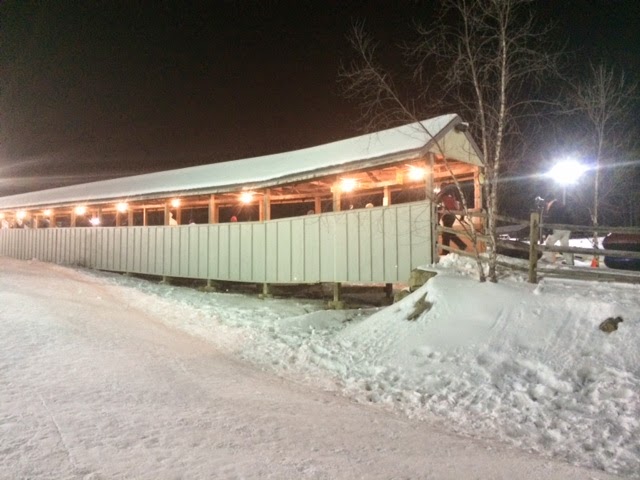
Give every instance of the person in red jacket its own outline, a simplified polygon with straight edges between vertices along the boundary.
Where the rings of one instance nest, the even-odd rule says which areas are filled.
[[[436,200],[437,203],[441,205],[442,214],[441,217],[442,224],[444,227],[451,228],[456,220],[456,216],[450,212],[460,210],[460,203],[458,199],[458,193],[457,188],[453,185],[443,184],[440,192]],[[466,243],[454,233],[446,232],[442,232],[442,245],[449,247],[451,242],[455,243],[459,250],[466,250]],[[446,250],[444,250],[443,255],[450,253]]]

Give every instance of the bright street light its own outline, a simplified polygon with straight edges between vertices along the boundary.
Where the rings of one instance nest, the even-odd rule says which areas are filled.
[[[563,203],[566,203],[566,189],[567,185],[572,185],[576,183],[580,177],[588,168],[577,161],[573,159],[567,159],[559,162],[549,171],[547,175],[552,178],[563,187]]]

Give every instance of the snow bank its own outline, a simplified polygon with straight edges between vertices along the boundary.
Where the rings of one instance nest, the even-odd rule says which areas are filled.
[[[634,285],[543,279],[539,285],[530,285],[517,275],[507,275],[497,284],[476,282],[473,262],[451,254],[440,263],[438,275],[402,301],[383,309],[339,311],[325,311],[319,301],[263,300],[238,294],[204,294],[193,290],[157,285],[129,278],[110,276],[110,281],[136,289],[123,289],[123,298],[147,302],[146,308],[162,313],[167,323],[222,345],[245,358],[279,372],[330,389],[338,389],[358,401],[372,403],[418,418],[440,418],[461,433],[481,437],[497,438],[526,449],[581,465],[640,478],[640,355],[636,346],[640,343],[640,287]],[[608,316],[621,316],[625,319],[617,331],[605,335],[597,326]],[[420,299],[430,305],[415,321],[406,320]],[[154,296],[140,296],[140,288]]]

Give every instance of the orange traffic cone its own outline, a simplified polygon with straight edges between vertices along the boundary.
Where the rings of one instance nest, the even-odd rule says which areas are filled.
[[[591,267],[594,268],[599,268],[599,258],[596,256],[595,255],[592,259],[591,263]]]

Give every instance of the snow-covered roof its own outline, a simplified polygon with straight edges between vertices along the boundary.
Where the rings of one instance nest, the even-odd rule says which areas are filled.
[[[448,114],[416,123],[305,149],[250,158],[112,179],[20,194],[0,198],[0,209],[52,206],[76,203],[96,203],[118,199],[161,198],[179,194],[217,193],[245,188],[267,187],[309,179],[369,166],[379,166],[403,159],[417,158],[429,151],[439,153],[442,147],[446,156],[460,161],[477,165],[481,165],[477,148],[467,132],[454,130],[455,126],[463,121],[455,114]],[[457,136],[452,140],[447,139],[452,135]]]

